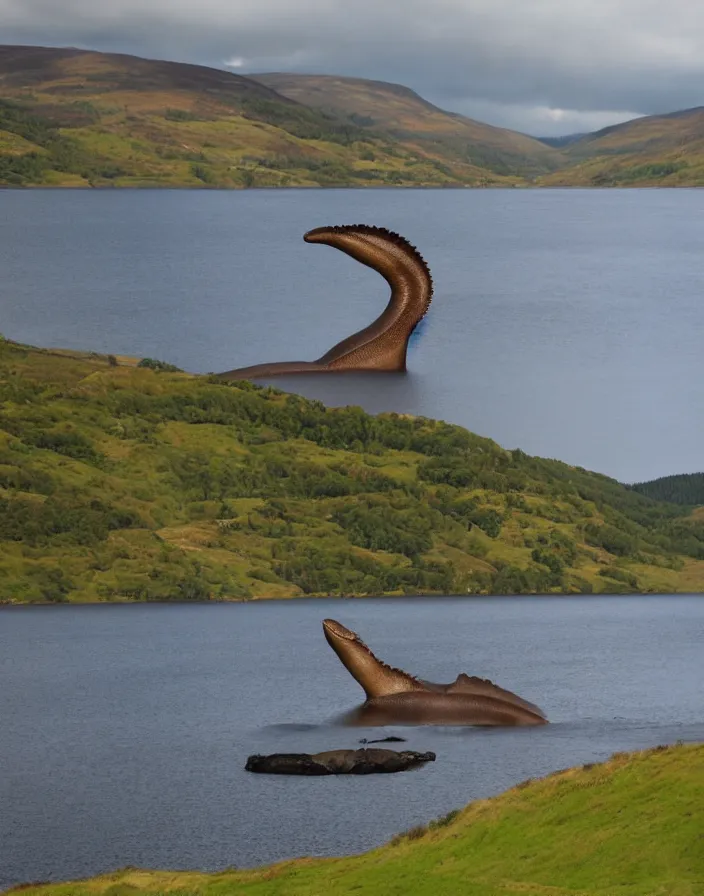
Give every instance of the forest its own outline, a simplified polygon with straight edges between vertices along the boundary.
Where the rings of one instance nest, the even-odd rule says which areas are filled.
[[[634,484],[630,487],[639,493],[660,501],[665,501],[685,505],[704,505],[704,473],[696,473],[692,474],[681,474],[663,477],[647,482]]]

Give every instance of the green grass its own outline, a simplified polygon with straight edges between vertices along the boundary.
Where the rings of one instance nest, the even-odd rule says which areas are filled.
[[[472,803],[458,813],[395,837],[390,844],[360,856],[335,859],[300,859],[258,869],[210,874],[127,869],[88,880],[22,889],[25,896],[128,896],[172,894],[182,896],[339,896],[358,893],[391,896],[516,896],[697,896],[704,892],[704,745],[678,745],[629,754],[616,754],[607,763],[566,770],[537,781],[526,782],[493,799]]]
[[[358,408],[326,409],[321,403],[246,383],[228,384],[110,356],[38,349],[0,339],[0,601],[8,602],[244,599],[327,595],[704,591],[704,516],[688,505],[659,502],[596,473],[511,451],[453,425],[392,414],[371,417]]]

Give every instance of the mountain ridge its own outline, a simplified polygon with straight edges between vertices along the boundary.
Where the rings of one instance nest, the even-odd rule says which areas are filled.
[[[202,66],[70,48],[22,47],[0,45],[0,182],[7,185],[122,186],[201,186],[226,187],[407,185],[412,186],[510,185],[521,181],[520,176],[499,174],[468,159],[446,156],[436,148],[407,144],[299,103],[246,76]]]
[[[250,77],[290,98],[342,117],[347,115],[363,127],[377,128],[397,138],[415,141],[418,145],[442,144],[446,152],[457,159],[468,158],[478,164],[485,164],[498,173],[532,175],[556,168],[562,160],[560,154],[537,139],[519,132],[486,124],[440,108],[426,100],[407,86],[378,80],[330,75],[318,75],[283,73],[252,73]]]
[[[238,74],[218,68],[74,48],[0,45],[0,186],[318,187],[677,186],[704,186],[704,106],[638,118],[588,134],[541,139],[477,121],[437,107],[406,86],[371,79],[285,73]]]

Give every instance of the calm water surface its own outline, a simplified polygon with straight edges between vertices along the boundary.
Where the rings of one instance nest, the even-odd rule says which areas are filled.
[[[391,410],[447,419],[513,448],[582,465],[628,482],[704,468],[704,247],[703,242],[704,190],[482,190],[182,191],[0,191],[0,333],[25,342],[162,358],[194,372],[216,371],[271,360],[311,360],[376,317],[387,301],[388,288],[378,275],[331,248],[303,244],[302,233],[317,225],[363,221],[396,229],[416,244],[430,263],[437,289],[432,308],[410,350],[408,377],[290,377],[276,384],[334,404],[358,404],[373,412]]]
[[[76,878],[123,866],[216,869],[232,865],[248,866],[293,856],[343,854],[367,849],[470,800],[494,794],[522,780],[579,763],[602,760],[617,751],[674,742],[703,740],[704,600],[701,596],[645,597],[329,600],[230,605],[150,605],[3,609],[0,622],[0,888],[28,880]],[[333,724],[334,717],[357,704],[362,693],[324,640],[320,620],[330,615],[357,630],[382,658],[432,680],[449,680],[461,671],[492,678],[542,706],[553,724],[538,729],[342,729]],[[245,757],[253,752],[307,751],[356,746],[358,739],[392,733],[408,737],[408,749],[435,750],[438,760],[418,771],[388,776],[325,778],[267,777],[243,772]]]

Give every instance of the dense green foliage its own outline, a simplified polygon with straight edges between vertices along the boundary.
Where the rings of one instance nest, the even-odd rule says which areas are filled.
[[[704,816],[704,745],[677,745],[628,754],[615,754],[608,762],[559,771],[541,780],[523,782],[500,796],[479,801],[394,837],[388,845],[359,856],[294,860],[249,870],[228,869],[211,874],[194,871],[147,871],[130,868],[71,883],[26,886],[22,896],[145,896],[292,896],[370,894],[401,896],[592,896],[692,896],[703,893],[704,861],[702,838]]]
[[[666,501],[687,506],[704,505],[704,473],[696,473],[692,474],[682,474],[658,478],[647,482],[637,483],[631,486],[633,490],[659,501]]]
[[[285,103],[275,99],[248,98],[241,102],[244,118],[272,124],[299,138],[327,141],[344,145],[350,145],[356,141],[367,142],[369,136],[359,128],[319,111],[297,103]]]
[[[217,598],[311,594],[439,593],[524,593],[552,591],[704,590],[704,522],[676,504],[658,502],[605,476],[504,448],[453,425],[392,414],[370,416],[357,407],[328,410],[321,403],[246,383],[223,384],[214,378],[188,376],[163,362],[147,359],[136,367],[122,367],[115,357],[46,352],[0,340],[0,599],[16,601]]]
[[[59,125],[68,121],[75,125],[77,117],[83,119],[84,104],[73,104],[77,109],[70,107],[58,121],[38,113],[25,104],[0,99],[0,130],[20,137],[43,150],[13,155],[0,154],[0,183],[19,185],[40,182],[48,170],[76,175],[91,182],[97,178],[110,180],[123,174],[123,170],[108,159],[87,151],[77,142],[61,133]]]

